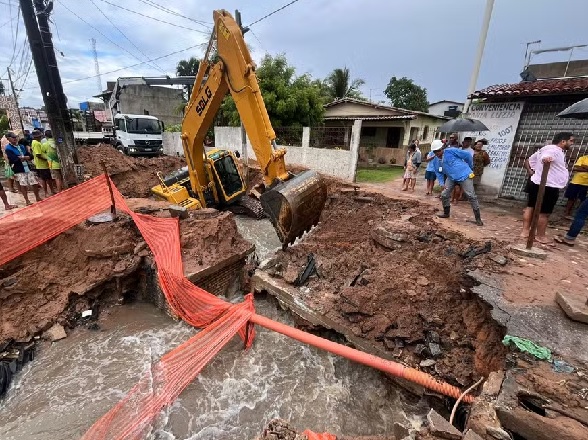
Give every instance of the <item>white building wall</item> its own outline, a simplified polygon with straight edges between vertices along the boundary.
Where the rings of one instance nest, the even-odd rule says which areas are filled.
[[[315,170],[321,173],[348,181],[354,181],[356,171],[361,125],[361,121],[355,121],[352,132],[350,150],[335,150],[309,147],[310,133],[310,128],[303,128],[302,146],[298,147],[292,146],[278,146],[287,150],[285,158],[287,164],[299,166]],[[215,127],[215,147],[224,149],[242,152],[241,133],[240,127]],[[249,159],[256,159],[255,154],[248,139],[247,141]]]

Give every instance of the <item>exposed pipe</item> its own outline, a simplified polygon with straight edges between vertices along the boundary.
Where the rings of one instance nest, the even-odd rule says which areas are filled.
[[[390,361],[314,335],[275,321],[255,313],[251,318],[251,322],[299,341],[308,344],[353,361],[379,370],[415,383],[444,395],[457,399],[463,394],[458,388],[446,383],[438,381],[430,375],[415,369],[408,367],[396,362]],[[473,403],[474,397],[470,395],[465,395],[462,400],[467,403]]]

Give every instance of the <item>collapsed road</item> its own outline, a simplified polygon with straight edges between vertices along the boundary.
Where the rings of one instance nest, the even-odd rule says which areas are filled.
[[[265,274],[276,283],[294,288],[300,300],[337,330],[337,335],[317,322],[294,316],[297,325],[331,338],[363,339],[373,353],[395,359],[463,388],[494,371],[512,368],[513,358],[501,342],[505,329],[493,320],[488,305],[474,294],[476,281],[467,275],[473,268],[491,273],[501,266],[499,257],[512,257],[499,241],[477,242],[446,230],[431,220],[431,208],[354,190],[330,181],[330,198],[318,228],[290,249],[270,253],[256,273],[253,259],[239,267],[239,280],[224,283],[219,294],[237,298],[252,274],[254,283]],[[123,374],[136,361],[145,367],[188,334],[188,327],[179,327],[171,341],[148,339],[173,322],[164,317],[133,305],[136,300],[153,299],[148,287],[151,255],[131,221],[123,215],[115,223],[84,223],[1,267],[0,309],[3,317],[0,340],[33,341],[57,323],[71,336],[55,344],[40,343],[39,358],[25,367],[26,374],[16,375],[16,385],[2,404],[3,415],[9,416],[2,438],[29,438],[48,422],[41,415],[60,400],[64,416],[71,404],[87,401],[88,391],[100,405],[84,404],[88,424],[70,426],[45,438],[77,437],[121,396],[137,377]],[[416,398],[371,372],[367,384],[365,369],[354,372],[329,356],[302,348],[300,366],[292,380],[304,379],[295,392],[302,396],[322,392],[314,399],[297,404],[287,387],[276,392],[274,400],[253,391],[274,378],[284,377],[296,362],[271,351],[274,345],[290,347],[284,338],[266,345],[258,340],[261,351],[245,365],[264,371],[262,383],[254,379],[222,402],[228,412],[217,412],[213,391],[208,405],[192,407],[204,390],[187,390],[180,403],[161,416],[154,434],[168,432],[183,438],[209,438],[212,431],[220,438],[251,438],[273,417],[289,418],[296,427],[354,435],[392,435],[396,422],[413,431],[427,423],[425,415],[432,402],[447,418],[452,403],[427,396]],[[198,274],[209,271],[226,259],[246,255],[252,246],[240,237],[233,214],[207,210],[180,221],[184,267],[189,276],[212,287],[222,284],[218,278],[198,280]],[[229,366],[235,355],[231,354],[211,369],[219,373],[199,379],[221,393],[238,378],[244,364]],[[556,399],[557,395],[545,385],[555,380],[528,359],[514,359],[519,367],[526,362],[528,371],[538,371],[513,379]],[[171,216],[165,203],[142,198],[129,200],[134,210],[157,216]],[[67,387],[60,398],[59,385],[78,375],[94,377],[84,365],[88,361],[100,377],[76,383],[80,390],[73,401]],[[317,387],[311,366],[338,371],[332,378],[353,388],[334,389],[327,378]],[[582,421],[581,409],[586,395],[569,392],[572,410],[550,403],[550,407],[566,411]],[[138,179],[153,183],[157,158],[151,168],[130,163]],[[338,397],[336,409],[323,409],[316,419],[310,416],[317,407],[317,399]],[[485,413],[476,412],[471,422],[484,434],[489,432]],[[30,398],[35,390],[57,398],[31,406]],[[154,351],[148,346],[124,346],[142,337],[162,345]],[[299,277],[307,267],[311,255],[314,266],[304,281]],[[95,320],[80,319],[86,309],[98,315]],[[99,160],[112,153],[119,159],[121,154],[103,147]],[[228,368],[238,375],[229,381],[222,373]],[[124,358],[131,361],[126,368],[112,368]],[[143,313],[151,314],[153,326],[139,317]],[[77,369],[58,364],[61,356]],[[97,388],[85,388],[94,381],[105,381]],[[117,332],[117,322],[131,331]],[[191,414],[203,413],[196,425]],[[271,303],[261,308],[271,316]],[[421,438],[436,438],[435,433],[427,432]],[[460,426],[468,413],[459,412]],[[74,358],[64,357],[65,351],[77,354]],[[243,437],[234,437],[242,424]],[[40,268],[45,276],[34,276]],[[108,342],[99,342],[103,333]],[[281,305],[289,305],[278,295]]]

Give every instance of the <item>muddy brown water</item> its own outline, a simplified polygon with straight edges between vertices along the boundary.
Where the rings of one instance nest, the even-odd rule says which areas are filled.
[[[230,440],[252,440],[272,418],[279,417],[290,421],[297,428],[351,435],[392,434],[394,422],[420,427],[427,409],[426,403],[402,392],[379,372],[326,353],[264,329],[259,329],[253,348],[245,352],[239,339],[235,337],[180,396],[172,406],[163,411],[153,424],[149,439]],[[190,337],[196,330],[181,322],[176,322],[148,303],[114,307],[100,321],[101,331],[77,329],[65,340],[41,346],[36,359],[19,373],[6,397],[0,403],[0,438],[4,440],[50,440],[79,438],[94,422],[117,402],[162,355]],[[279,244],[270,223],[239,219],[239,228],[244,236],[256,242],[260,259],[267,258]],[[258,313],[288,324],[293,324],[291,316],[277,307],[274,300],[262,297],[255,299]]]

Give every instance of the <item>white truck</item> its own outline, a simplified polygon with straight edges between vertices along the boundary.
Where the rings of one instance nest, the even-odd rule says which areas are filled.
[[[113,126],[114,132],[114,145],[116,149],[129,156],[158,156],[163,154],[163,145],[162,134],[164,130],[164,123],[154,116],[146,115],[123,114],[119,113],[114,116]]]

